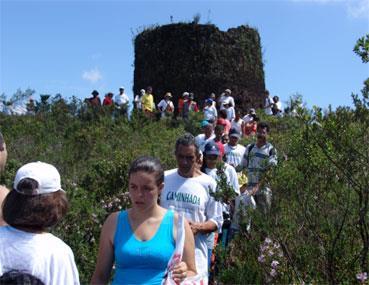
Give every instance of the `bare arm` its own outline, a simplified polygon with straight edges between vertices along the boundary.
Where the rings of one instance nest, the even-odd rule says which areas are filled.
[[[216,223],[210,220],[203,223],[195,222],[190,221],[189,224],[192,231],[193,235],[195,235],[198,233],[203,233],[205,234],[213,232],[217,230],[217,226]]]
[[[95,270],[91,279],[91,284],[108,284],[114,260],[114,245],[113,243],[116,226],[118,214],[117,212],[110,215],[105,222],[103,226],[100,238],[99,248],[97,260]]]

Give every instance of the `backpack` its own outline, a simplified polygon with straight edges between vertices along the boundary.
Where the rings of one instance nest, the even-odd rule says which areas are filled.
[[[255,144],[256,143],[254,143],[250,144],[247,148],[247,158],[246,156],[247,165],[249,165],[250,155],[252,149],[254,148]],[[275,149],[276,148],[272,147],[269,152],[269,157],[273,155],[275,155]]]

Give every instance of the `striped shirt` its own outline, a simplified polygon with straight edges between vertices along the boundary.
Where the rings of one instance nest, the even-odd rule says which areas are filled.
[[[259,183],[260,177],[269,167],[277,164],[277,154],[275,149],[271,143],[267,143],[260,148],[259,149],[255,143],[252,148],[250,143],[246,148],[242,162],[242,167],[247,168],[248,176],[248,186],[253,187]]]

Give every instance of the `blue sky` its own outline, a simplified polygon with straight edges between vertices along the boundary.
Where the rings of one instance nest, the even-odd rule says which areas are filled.
[[[351,92],[360,93],[364,81],[369,75],[369,66],[362,63],[352,50],[357,39],[369,32],[369,0],[334,0],[226,1],[133,1],[115,0],[111,1],[85,0],[74,1],[70,0],[58,1],[50,0],[36,1],[0,0],[0,93],[4,93],[9,97],[19,89],[31,88],[36,90],[35,99],[39,99],[39,94],[52,94],[61,93],[66,99],[74,95],[80,98],[89,97],[92,90],[97,89],[102,95],[110,91],[116,92],[119,86],[125,86],[128,95],[132,97],[134,52],[132,39],[142,28],[155,24],[161,25],[170,23],[170,15],[174,22],[191,20],[196,13],[201,15],[200,23],[211,22],[223,30],[245,24],[255,28],[259,31],[262,43],[266,86],[273,95],[278,95],[284,102],[295,92],[302,94],[308,106],[317,105],[325,108],[330,104],[334,107],[341,105],[351,105]],[[155,94],[160,97],[164,94]]]

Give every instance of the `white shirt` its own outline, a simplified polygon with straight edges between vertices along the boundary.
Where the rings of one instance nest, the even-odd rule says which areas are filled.
[[[237,146],[232,146],[228,144],[227,143],[224,147],[225,154],[226,156],[226,162],[236,168],[239,164],[240,165],[245,153],[246,149],[245,147],[239,144],[235,145]]]
[[[265,100],[265,104],[264,102],[265,108],[265,112],[267,115],[271,115],[273,114],[272,111],[271,106],[273,105],[271,105],[273,102],[272,98],[269,95]]]
[[[22,231],[9,226],[4,226],[0,228],[0,276],[7,272],[12,270],[23,271],[32,275],[41,280],[44,284],[53,285],[68,284],[75,285],[79,285],[79,276],[74,259],[73,253],[69,246],[65,244],[62,240],[49,233],[45,233],[39,234]]]
[[[157,106],[158,108],[161,112],[161,116],[164,117],[165,117],[167,107],[169,106],[172,110],[174,113],[174,107],[173,102],[169,100],[167,101],[164,99],[162,99],[158,104]]]
[[[253,119],[252,115],[248,114],[246,115],[241,119],[246,123],[250,123],[254,120]]]
[[[127,95],[124,93],[122,94],[118,94],[116,95],[114,100],[115,102],[118,106],[123,106],[121,105],[127,104],[129,103],[129,99]]]
[[[224,163],[224,172],[226,176],[228,184],[232,186],[234,190],[238,195],[240,194],[238,178],[237,174],[234,167],[226,163]],[[208,168],[205,168],[205,172],[215,180],[217,181],[218,177],[217,172],[217,168],[212,169]]]
[[[178,169],[173,169],[165,172],[164,188],[161,195],[160,205],[165,208],[173,206],[176,211],[184,213],[186,218],[190,221],[203,223],[209,221],[211,221],[218,226],[218,231],[221,229],[223,221],[222,212],[222,206],[220,202],[216,202],[213,197],[209,194],[209,190],[216,192],[216,183],[213,178],[205,174],[190,178],[181,177],[178,173]],[[202,276],[207,276],[208,268],[208,250],[206,242],[208,234],[199,233],[195,235],[195,256],[197,272]]]
[[[203,152],[204,152],[205,145],[209,142],[213,140],[215,138],[215,134],[213,133],[208,139],[207,137],[206,139],[205,134],[200,134],[195,137],[195,141],[202,153]]]
[[[213,106],[205,106],[203,111],[204,113],[204,119],[209,121],[210,120],[216,121],[215,120],[217,117],[218,116],[216,107],[212,105]]]
[[[254,198],[246,193],[244,193],[235,198],[235,210],[232,219],[231,228],[234,229],[239,230],[239,220],[241,213],[245,216],[247,215],[247,208],[251,207],[252,209],[256,209],[256,204]],[[250,222],[248,225],[248,230],[250,226]]]
[[[231,122],[235,117],[235,111],[234,107],[229,107],[225,109],[227,113],[227,119]]]
[[[225,109],[224,104],[225,103],[227,103],[232,105],[232,107],[235,107],[235,102],[233,97],[232,96],[228,96],[222,95],[221,96],[218,101],[220,106],[220,110]]]
[[[242,136],[242,126],[243,120],[241,119],[240,118],[237,122],[234,118],[231,123],[231,129],[236,129]]]

